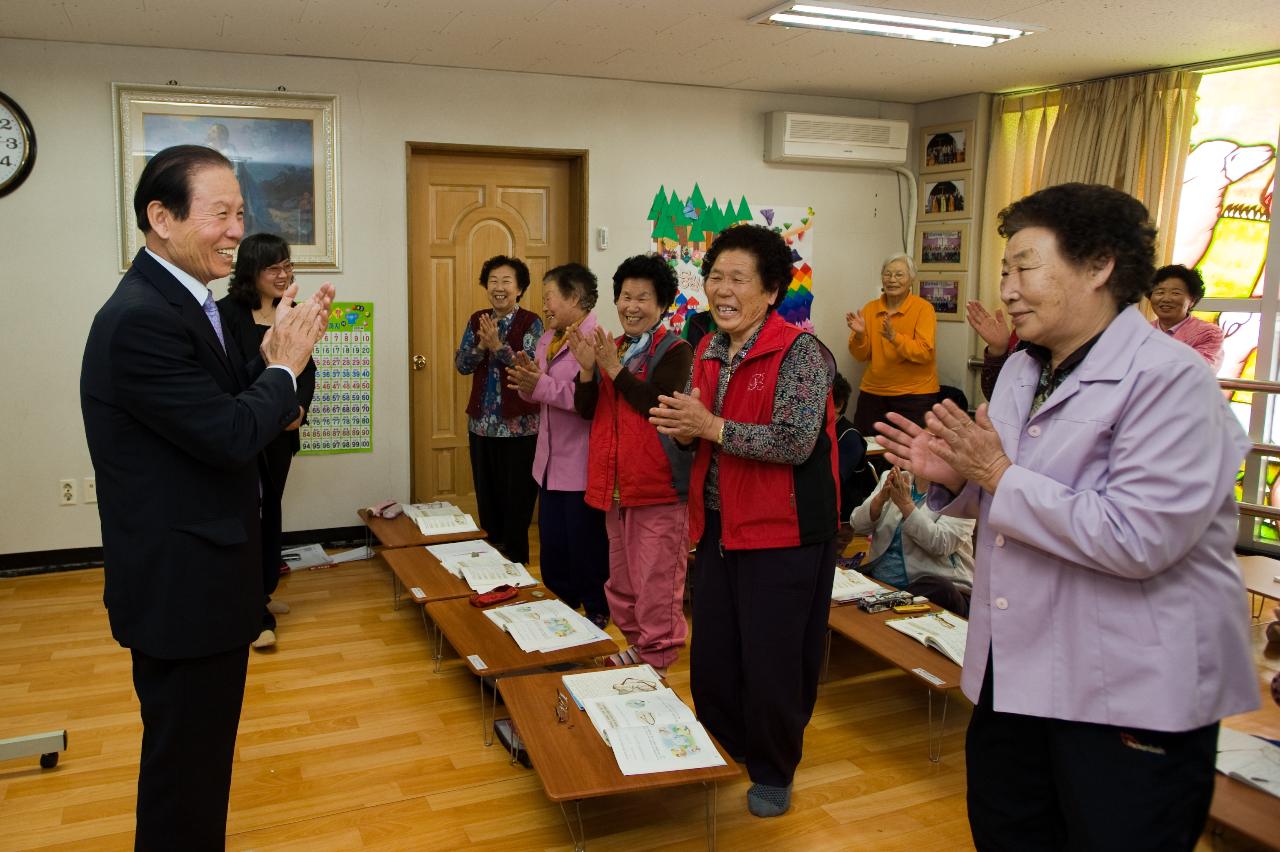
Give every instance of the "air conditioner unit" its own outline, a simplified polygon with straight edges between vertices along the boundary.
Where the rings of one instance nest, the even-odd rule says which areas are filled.
[[[852,166],[892,166],[906,164],[909,130],[909,124],[904,121],[781,112],[772,112],[767,115],[766,130],[765,161],[780,163],[815,163]]]

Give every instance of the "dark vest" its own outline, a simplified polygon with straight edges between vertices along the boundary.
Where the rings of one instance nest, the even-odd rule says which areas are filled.
[[[506,366],[498,365],[501,400],[501,411],[503,419],[538,413],[538,404],[526,402],[519,397],[517,391],[508,387]],[[485,350],[482,360],[472,375],[472,388],[466,411],[471,418],[478,419],[482,416],[482,398],[487,380],[492,353]],[[524,336],[537,318],[536,314],[518,307],[504,340],[514,352],[522,351]],[[473,334],[478,334],[480,316],[492,312],[486,309],[474,313],[469,320],[469,326]]]

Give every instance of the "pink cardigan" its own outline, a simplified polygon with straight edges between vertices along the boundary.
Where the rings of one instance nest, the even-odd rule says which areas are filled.
[[[547,352],[555,330],[548,329],[538,341],[535,356],[537,364],[543,373],[531,394],[520,393],[520,398],[540,404],[540,424],[532,473],[539,486],[558,491],[585,491],[587,480],[588,442],[592,422],[582,418],[574,409],[574,380],[580,366],[566,343],[547,366]],[[578,328],[583,335],[593,334],[598,322],[594,313],[589,313]]]

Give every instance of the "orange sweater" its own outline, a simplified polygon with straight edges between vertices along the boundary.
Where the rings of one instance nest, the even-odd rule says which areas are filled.
[[[887,340],[882,332],[883,323],[888,310],[881,297],[868,302],[861,312],[867,327],[866,333],[859,335],[851,332],[848,343],[850,354],[859,361],[870,362],[862,377],[860,390],[883,396],[936,393],[939,389],[935,351],[936,317],[933,305],[912,293],[892,313],[890,321],[895,333],[894,342]]]

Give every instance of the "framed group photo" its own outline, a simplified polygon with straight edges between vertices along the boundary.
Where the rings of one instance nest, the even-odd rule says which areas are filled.
[[[971,218],[968,202],[972,171],[920,175],[919,180],[919,198],[920,202],[919,219],[923,221],[957,218]]]
[[[915,240],[915,263],[921,270],[964,270],[968,268],[969,245],[969,223],[948,222],[946,223],[925,223],[916,225]]]
[[[971,167],[969,148],[972,141],[974,125],[972,121],[964,121],[921,128],[919,136],[919,160],[921,173],[967,169]]]
[[[131,201],[138,177],[151,157],[167,147],[182,144],[203,145],[220,151],[232,162],[245,204],[245,235],[266,232],[282,237],[290,244],[292,259],[299,269],[341,270],[337,134],[337,97],[325,95],[187,88],[172,86],[148,87],[116,83],[112,87],[116,134],[118,218],[121,268],[126,270],[144,240],[136,224]]]
[[[968,273],[920,273],[918,277],[919,295],[933,306],[938,321],[959,321],[963,319],[963,307],[965,300],[965,280]]]

